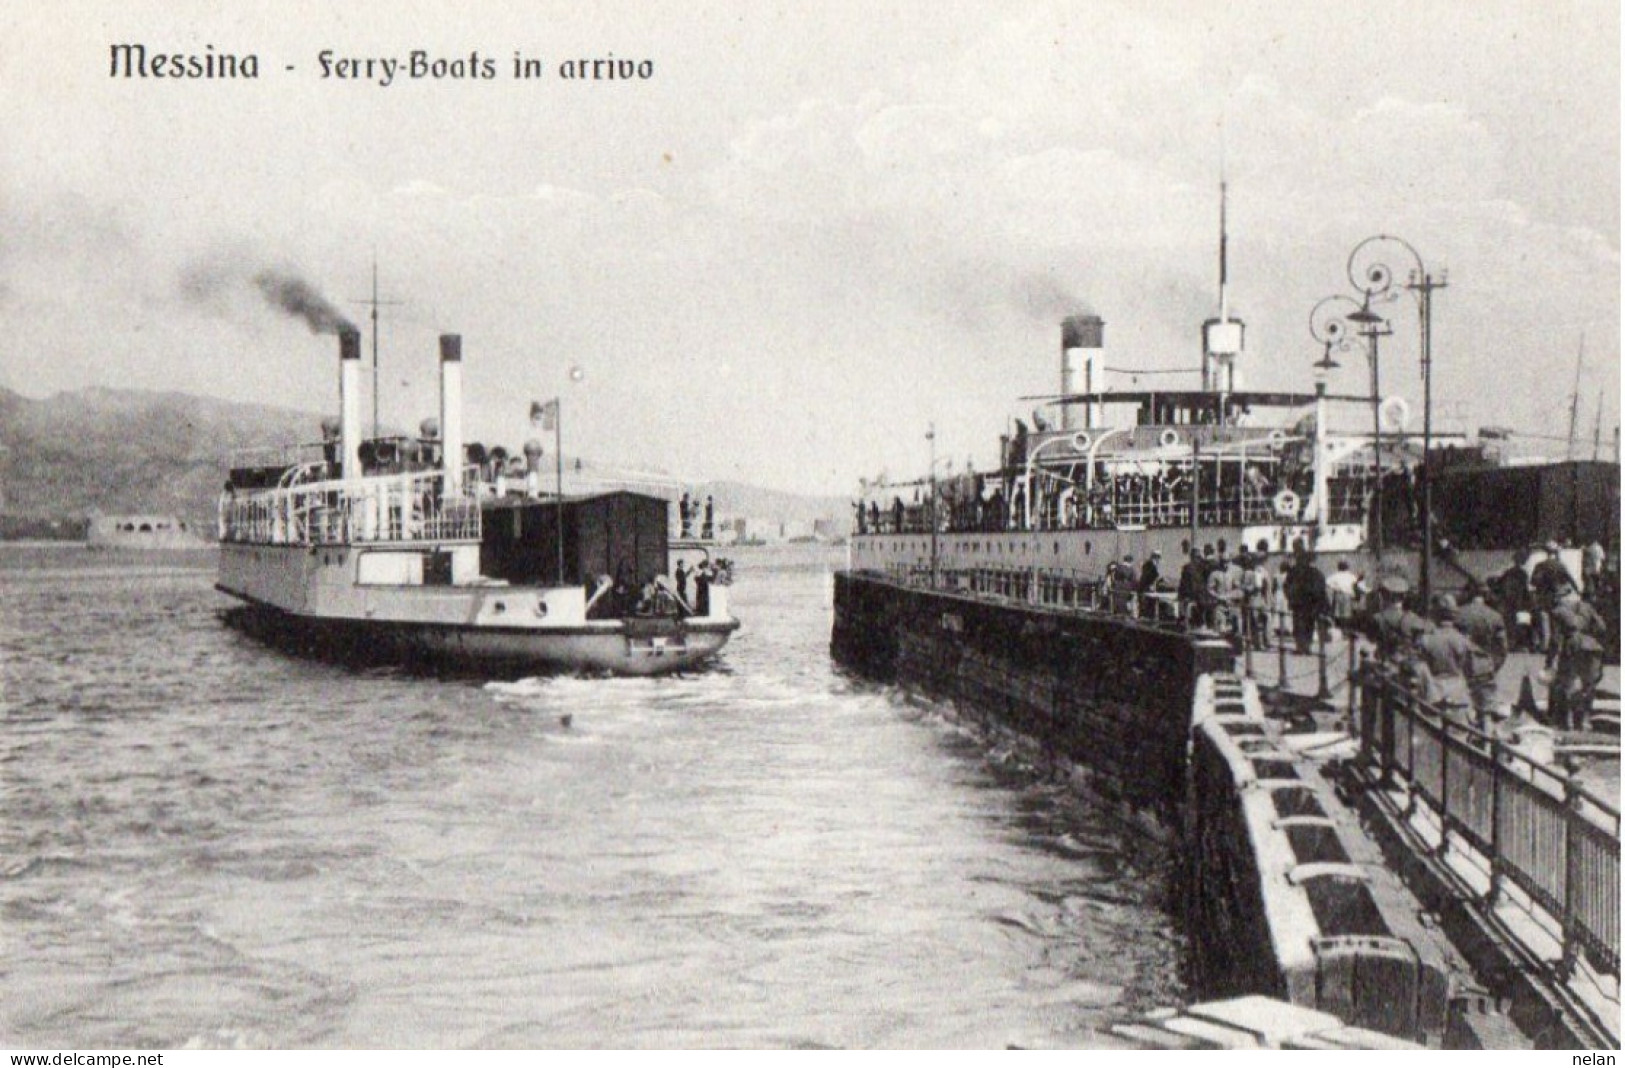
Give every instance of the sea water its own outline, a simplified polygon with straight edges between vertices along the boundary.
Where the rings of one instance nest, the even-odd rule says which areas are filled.
[[[1183,997],[1182,941],[1168,895],[1167,856],[938,707],[842,671],[827,654],[837,550],[798,546],[738,551],[731,605],[745,626],[708,669],[657,679],[446,677],[296,658],[224,626],[212,552],[108,555],[80,548],[0,545],[0,1044],[36,1047],[932,1047],[1095,1044],[1109,1022]]]

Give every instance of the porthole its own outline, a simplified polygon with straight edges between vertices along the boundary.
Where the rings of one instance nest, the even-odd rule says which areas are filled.
[[[501,601],[496,601],[493,606],[493,613],[499,615],[505,613],[506,609],[505,603]]]

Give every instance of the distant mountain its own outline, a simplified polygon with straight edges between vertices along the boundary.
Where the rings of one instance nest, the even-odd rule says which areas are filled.
[[[35,400],[0,387],[0,515],[25,518],[77,519],[93,513],[172,513],[203,529],[213,529],[215,505],[230,454],[235,450],[276,446],[316,439],[320,415],[298,410],[232,402],[180,393],[92,388]],[[719,516],[745,516],[775,522],[806,522],[825,516],[844,524],[847,504],[839,498],[806,497],[733,482],[695,483],[692,491],[699,501],[711,493]]]

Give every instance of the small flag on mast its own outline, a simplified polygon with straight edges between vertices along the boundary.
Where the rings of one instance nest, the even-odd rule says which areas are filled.
[[[530,419],[532,425],[546,431],[556,430],[559,412],[559,401],[557,397],[545,403],[533,401],[531,406]]]

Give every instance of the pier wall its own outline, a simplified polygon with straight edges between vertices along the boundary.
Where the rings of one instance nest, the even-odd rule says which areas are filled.
[[[1438,1046],[1446,1025],[1452,986],[1448,944],[1418,923],[1416,906],[1319,771],[1317,763],[1288,748],[1278,726],[1265,720],[1255,687],[1235,677],[1230,645],[1117,617],[1058,611],[906,586],[872,574],[837,574],[832,649],[838,660],[873,677],[905,684],[1021,733],[1051,755],[1084,772],[1091,792],[1133,816],[1147,816],[1180,836],[1187,859],[1184,887],[1197,985],[1202,996],[1262,994],[1334,1014],[1348,1024]]]
[[[1068,761],[1088,777],[1090,788],[1108,802],[1176,827],[1184,797],[1185,762],[1195,681],[1205,671],[1230,669],[1234,653],[1225,642],[1193,640],[1189,635],[1120,618],[1096,617],[909,587],[871,576],[837,573],[832,650],[837,659],[873,677],[907,684],[937,698],[954,700],[1032,739],[1050,756]]]
[[[1208,675],[1199,680],[1194,700],[1186,850],[1190,860],[1190,918],[1196,977],[1205,997],[1264,993],[1300,1006],[1332,1013],[1347,1024],[1437,1046],[1445,1033],[1452,992],[1451,954],[1445,938],[1420,924],[1415,903],[1322,774],[1319,762],[1295,752],[1278,726],[1264,719],[1255,688],[1231,675]]]

